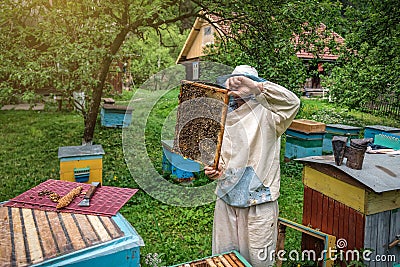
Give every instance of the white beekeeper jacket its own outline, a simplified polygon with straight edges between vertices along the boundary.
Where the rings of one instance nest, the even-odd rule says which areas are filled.
[[[294,93],[281,86],[266,80],[263,84],[264,89],[262,93],[252,98],[235,110],[227,114],[225,128],[222,145],[220,162],[225,170],[223,176],[219,179],[216,191],[217,195],[230,205],[240,207],[246,207],[258,204],[277,200],[279,196],[280,184],[280,156],[281,136],[289,126],[296,115],[300,105],[300,101]]]

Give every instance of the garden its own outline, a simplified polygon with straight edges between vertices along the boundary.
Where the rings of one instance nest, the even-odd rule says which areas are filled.
[[[104,152],[102,156],[102,183],[106,186],[139,190],[118,210],[143,239],[145,246],[140,248],[140,265],[149,267],[168,266],[210,256],[215,194],[204,194],[200,204],[184,193],[213,183],[201,170],[191,182],[183,182],[163,168],[163,140],[173,138],[168,131],[175,126],[173,115],[178,104],[179,90],[176,86],[184,77],[188,80],[230,73],[226,70],[242,64],[255,66],[259,76],[283,86],[301,97],[301,107],[295,119],[306,119],[327,124],[341,124],[363,128],[370,125],[400,126],[399,6],[396,0],[368,1],[296,0],[278,1],[199,1],[193,0],[111,1],[23,1],[5,0],[0,6],[0,152],[0,202],[5,202],[50,179],[60,180],[61,171],[60,147],[88,145],[101,145]],[[287,134],[283,134],[281,141],[281,186],[279,202],[280,217],[302,224],[304,195],[304,165],[285,158]],[[130,126],[122,129],[102,125],[101,112],[105,98],[115,99],[115,105],[130,106],[134,112]],[[38,247],[26,248],[28,234],[11,223],[3,224],[18,231],[19,240],[0,246],[1,251],[10,251],[12,263],[17,258],[11,251],[39,252]],[[300,251],[302,233],[287,228],[285,249]],[[397,226],[398,193],[391,196],[387,211],[394,212],[392,225]],[[381,217],[370,216],[376,232],[389,227]],[[18,211],[20,216],[14,215],[17,223],[26,215],[30,224],[40,225],[29,212]],[[28,110],[6,110],[5,107],[20,104],[32,108]],[[287,261],[286,266],[314,265],[306,262]],[[381,170],[391,178],[397,175],[379,165]],[[182,190],[180,195],[169,191],[170,185]],[[38,238],[35,242],[46,252],[44,241]],[[309,92],[323,92],[322,96],[312,98]],[[0,231],[0,237],[8,242],[10,238]],[[38,259],[33,256],[24,259],[31,263]],[[73,215],[69,221],[74,226],[77,220]],[[13,212],[2,210],[5,218]],[[43,109],[34,110],[38,102]],[[146,105],[149,98],[153,103],[150,107]],[[66,225],[58,225],[59,229],[66,229]]]
[[[0,181],[1,192],[0,200],[5,201],[14,197],[48,179],[59,179],[60,164],[57,155],[60,146],[79,145],[83,128],[81,116],[77,112],[57,111],[55,104],[49,106],[43,111],[0,111],[1,132],[0,167],[2,175]],[[211,244],[214,203],[193,207],[182,207],[166,205],[140,190],[119,211],[132,225],[143,239],[145,244],[141,249],[141,262],[143,266],[158,266],[171,265],[204,257],[211,255]],[[105,152],[103,160],[103,184],[109,186],[139,188],[126,165],[122,144],[122,129],[102,127],[99,120],[96,127],[96,144],[101,144]],[[326,123],[343,123],[356,126],[377,125],[388,125],[399,127],[400,123],[392,119],[349,110],[336,106],[324,100],[302,99],[302,109],[296,118],[305,118]],[[301,223],[303,199],[302,165],[293,161],[283,162],[284,137],[282,143],[282,163],[281,196],[279,200],[281,217]],[[149,117],[146,132],[146,141],[147,151],[156,169],[161,173],[162,150],[161,143],[161,122],[178,103],[177,96],[179,92],[176,88],[160,99]],[[300,236],[297,232],[288,232],[285,246],[298,248]],[[191,186],[199,186],[208,182],[206,177],[200,173]],[[115,99],[120,103],[127,103],[133,92],[128,92]],[[175,184],[174,178],[165,174],[165,179]]]

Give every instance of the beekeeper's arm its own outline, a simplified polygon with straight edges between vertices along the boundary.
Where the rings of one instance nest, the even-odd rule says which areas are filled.
[[[268,81],[264,82],[256,82],[244,76],[235,76],[227,80],[227,88],[231,91],[228,93],[244,97],[253,94],[255,95],[258,102],[266,108],[270,110],[274,115],[277,134],[279,136],[284,133],[289,126],[299,110],[300,102],[299,98],[292,92],[282,86]]]

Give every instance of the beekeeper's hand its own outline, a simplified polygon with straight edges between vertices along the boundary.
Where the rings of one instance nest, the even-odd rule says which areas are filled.
[[[254,81],[251,79],[244,76],[235,76],[230,78],[226,81],[226,85],[229,90],[230,90],[229,95],[235,95],[241,97],[245,97],[251,95],[257,95],[261,93],[263,89],[263,84],[259,82]]]
[[[217,170],[215,167],[211,166],[205,166],[204,171],[205,171],[205,175],[207,175],[210,179],[215,180],[221,177],[221,176],[223,172],[223,168],[221,164],[219,164]]]

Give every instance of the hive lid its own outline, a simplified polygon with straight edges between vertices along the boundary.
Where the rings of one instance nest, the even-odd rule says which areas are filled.
[[[81,146],[73,146],[59,147],[58,154],[58,158],[76,157],[83,156],[103,155],[105,153],[101,145],[85,145]]]
[[[400,128],[391,127],[387,126],[379,125],[371,125],[369,126],[365,126],[365,128],[369,128],[383,131],[388,132],[400,132]]]
[[[373,191],[379,193],[396,190],[400,190],[400,155],[376,154],[365,154],[363,165],[361,170],[352,169],[343,164],[341,166],[337,166],[332,155],[322,156],[314,156],[296,159],[294,160],[304,163],[317,163],[317,164],[333,166],[339,170],[344,172]]]
[[[361,127],[352,126],[348,125],[340,124],[327,124],[326,127],[329,128],[329,127],[332,128],[339,128],[345,130],[361,130]]]

